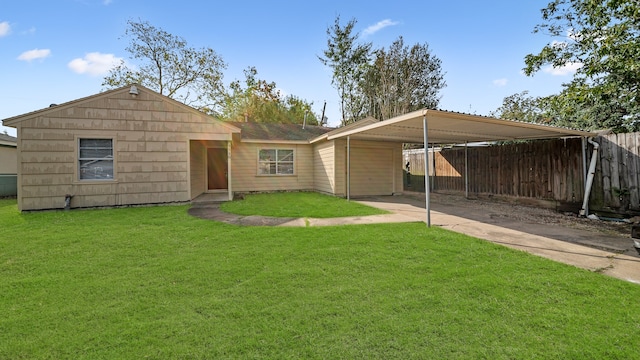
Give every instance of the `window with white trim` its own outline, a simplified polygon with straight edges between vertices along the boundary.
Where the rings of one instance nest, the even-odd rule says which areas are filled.
[[[113,139],[80,138],[78,145],[78,154],[79,180],[114,180],[114,174]]]
[[[259,149],[258,174],[261,175],[294,175],[294,149]]]

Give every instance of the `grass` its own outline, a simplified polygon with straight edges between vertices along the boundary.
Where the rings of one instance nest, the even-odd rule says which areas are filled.
[[[281,193],[274,193],[254,194],[246,195],[244,200],[223,203],[220,208],[224,211],[240,215],[257,215],[279,217],[292,217],[325,218],[385,214],[389,212],[383,210],[371,207],[355,202],[346,201],[345,199],[321,194],[314,192],[285,192]]]
[[[314,228],[240,227],[189,217],[186,206],[18,213],[14,200],[0,200],[0,359],[167,359],[171,358],[332,359],[384,358],[403,359],[503,359],[526,358],[553,359],[638,359],[637,336],[640,332],[640,286],[580,269],[423,224],[389,224]]]

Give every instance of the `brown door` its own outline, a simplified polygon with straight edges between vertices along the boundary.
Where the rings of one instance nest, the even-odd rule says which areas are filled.
[[[228,188],[227,173],[228,173],[227,164],[227,149],[223,148],[207,148],[207,168],[208,186],[208,190],[219,190]]]

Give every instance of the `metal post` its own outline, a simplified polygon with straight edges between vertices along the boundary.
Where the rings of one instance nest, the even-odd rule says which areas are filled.
[[[346,186],[347,188],[347,199],[349,202],[350,198],[350,136],[347,136],[347,182]]]
[[[426,218],[427,226],[429,227],[431,226],[430,211],[430,187],[429,178],[428,143],[428,131],[426,115],[426,110],[423,114],[423,128],[424,134],[425,166],[425,196],[426,214]]]
[[[465,198],[468,199],[469,184],[468,179],[468,141],[465,141]]]
[[[228,195],[228,199],[229,201],[233,200],[232,176],[231,167],[231,141],[227,141],[227,179]]]

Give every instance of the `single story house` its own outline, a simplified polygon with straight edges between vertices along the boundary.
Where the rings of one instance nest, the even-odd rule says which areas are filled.
[[[18,206],[21,211],[33,210],[189,202],[202,194],[218,193],[229,199],[239,192],[294,190],[312,190],[339,196],[388,195],[402,192],[402,142],[361,140],[339,137],[340,133],[372,125],[376,120],[368,119],[337,129],[297,124],[226,123],[142,86],[123,87],[3,120],[3,125],[17,128],[17,192]]]
[[[14,137],[7,134],[0,134],[0,197],[12,196],[16,196],[17,192],[17,138]]]

